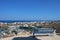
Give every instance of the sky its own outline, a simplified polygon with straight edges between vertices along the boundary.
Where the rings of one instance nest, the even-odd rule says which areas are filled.
[[[60,0],[0,0],[0,20],[60,20]]]

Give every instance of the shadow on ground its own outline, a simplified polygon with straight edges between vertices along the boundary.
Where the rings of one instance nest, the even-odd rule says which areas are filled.
[[[14,40],[41,40],[36,38],[36,37],[31,36],[29,37],[18,37],[11,39]]]

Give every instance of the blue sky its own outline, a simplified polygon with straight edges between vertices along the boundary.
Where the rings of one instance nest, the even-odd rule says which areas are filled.
[[[60,0],[0,0],[0,20],[60,20]]]

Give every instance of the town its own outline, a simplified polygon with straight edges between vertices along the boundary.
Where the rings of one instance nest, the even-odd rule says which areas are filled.
[[[37,30],[42,30],[42,32],[40,31],[42,34],[40,34],[40,35],[49,35],[41,32],[42,32],[44,32],[43,30],[47,30],[47,31],[45,31],[46,33],[49,33],[50,36],[50,33],[52,33],[53,34],[55,29],[55,32],[57,35],[60,35],[59,33],[60,33],[59,27],[60,28],[60,25],[59,24],[60,24],[60,21],[39,21],[37,22],[37,21],[30,21],[28,22],[28,21],[25,21],[25,22],[17,22],[17,21],[14,21],[14,22],[0,22],[0,38],[5,38],[11,36],[17,35],[22,32],[22,33],[25,33],[25,34],[34,34],[32,36],[38,35],[36,33],[38,33],[39,31],[36,31],[35,30],[33,31],[34,28],[39,28]],[[50,30],[50,31],[49,30]],[[34,33],[33,33],[34,32]],[[35,34],[35,35],[34,35]],[[39,35],[39,34],[38,34]]]

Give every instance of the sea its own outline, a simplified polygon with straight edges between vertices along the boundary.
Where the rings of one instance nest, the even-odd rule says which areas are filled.
[[[9,23],[16,22],[51,22],[55,20],[0,20],[0,22],[5,22]]]

